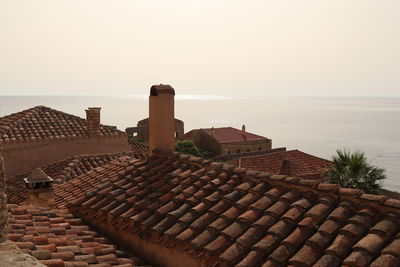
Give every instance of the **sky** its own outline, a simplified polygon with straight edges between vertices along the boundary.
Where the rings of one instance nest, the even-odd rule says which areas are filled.
[[[331,96],[400,97],[400,0],[282,0],[200,0],[24,0],[0,0],[0,95],[26,95],[45,94],[68,95],[137,95],[146,94],[152,84],[170,84],[182,95],[214,95],[246,97],[293,96]]]

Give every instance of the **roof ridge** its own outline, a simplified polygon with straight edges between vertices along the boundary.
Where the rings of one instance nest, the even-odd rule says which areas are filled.
[[[167,152],[160,150],[155,150],[153,154],[163,156],[172,156],[188,164],[199,165],[216,170],[221,169],[227,172],[231,172],[234,174],[242,174],[245,178],[256,181],[262,179],[274,186],[279,186],[297,190],[305,193],[310,191],[318,195],[330,195],[340,199],[350,200],[358,204],[364,204],[368,207],[372,207],[379,210],[379,209],[390,210],[390,211],[400,213],[400,200],[383,195],[374,195],[366,193],[362,189],[344,188],[337,184],[324,183],[316,180],[309,180],[291,176],[283,175],[277,175],[260,171],[255,171],[237,167],[226,163],[221,163],[192,156],[183,154],[179,152]]]
[[[36,141],[40,141],[46,139],[54,139],[77,138],[87,137],[86,119],[72,114],[45,106],[37,106],[15,113],[0,117],[0,132],[2,133],[0,136],[3,142]],[[121,136],[126,134],[115,126],[100,124],[99,130],[99,134],[103,136]],[[46,127],[49,125],[54,127]]]
[[[279,154],[284,154],[290,152],[300,152],[300,153],[308,155],[322,160],[332,162],[332,161],[327,159],[310,154],[297,149],[293,149],[293,150],[280,151],[276,151],[269,153],[265,154],[255,155],[244,156],[236,158],[236,159],[243,158],[256,158],[267,157]]]

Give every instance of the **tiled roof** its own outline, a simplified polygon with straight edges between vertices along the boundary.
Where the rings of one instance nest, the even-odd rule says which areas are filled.
[[[131,147],[132,147],[132,151],[134,152],[136,158],[140,158],[143,159],[147,158],[148,152],[148,146],[143,143],[136,141],[130,138],[128,138],[128,141]]]
[[[87,193],[74,201],[70,208],[75,215],[89,215],[93,220],[111,223],[109,228],[138,234],[141,238],[148,239],[172,249],[176,248],[196,258],[203,258],[207,266],[344,266],[400,266],[400,201],[383,196],[364,194],[361,190],[340,188],[338,185],[328,184],[281,175],[272,175],[256,171],[252,171],[177,153],[169,154],[157,152],[149,160],[135,161],[128,158],[123,170],[111,172],[107,169],[103,175],[108,177],[102,185],[90,192],[83,188],[81,194]],[[84,187],[85,183],[75,184]]]
[[[20,249],[27,253],[32,255],[45,265],[50,266],[80,267],[89,266],[94,266],[94,264],[101,264],[101,266],[118,266],[122,267],[137,266],[143,266],[143,261],[136,257],[118,249],[115,245],[111,244],[108,240],[83,223],[81,219],[75,217],[64,209],[54,209],[32,206],[19,206],[10,204],[7,230],[9,239],[15,242]]]
[[[124,152],[120,153],[96,154],[88,154],[70,157],[64,160],[58,161],[42,167],[43,172],[54,180],[56,184],[60,184],[100,166],[104,165],[113,160],[125,156],[136,155],[136,153],[128,152]],[[7,180],[7,189],[6,191],[9,203],[19,204],[25,201],[26,195],[25,183],[23,179],[27,177],[30,173],[25,173],[27,174],[18,175]]]
[[[241,142],[252,141],[269,140],[268,138],[253,134],[248,132],[244,132],[238,129],[231,127],[223,127],[221,128],[215,128],[201,129],[209,135],[211,135],[217,140],[221,143],[230,143]]]
[[[326,172],[333,164],[331,161],[324,159],[296,150],[290,150],[292,151],[278,152],[256,156],[242,157],[229,162],[228,163],[233,165],[251,170],[262,171],[274,174],[282,174],[312,179],[320,178],[322,174]]]
[[[110,179],[118,177],[121,173],[124,173],[124,171],[132,169],[131,165],[141,160],[128,156],[124,156],[115,159],[101,166],[102,167],[95,168],[85,173],[70,180],[66,183],[55,187],[54,190],[55,198],[55,202],[56,206],[60,207],[64,207],[68,204],[85,194],[85,193],[90,192]]]
[[[54,140],[68,138],[88,137],[87,131],[86,120],[76,116],[72,115],[43,106],[38,106],[23,111],[5,116],[0,118],[0,142],[8,143],[11,142],[34,141],[45,140]],[[115,136],[124,135],[124,132],[121,131],[112,126],[100,125],[99,136]]]

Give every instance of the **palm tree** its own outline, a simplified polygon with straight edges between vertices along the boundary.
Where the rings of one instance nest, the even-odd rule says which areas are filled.
[[[386,178],[385,171],[384,169],[372,165],[369,163],[363,152],[357,152],[351,153],[346,150],[337,150],[337,155],[333,156],[334,165],[326,174],[329,182],[339,184],[343,187],[361,189],[368,193],[377,194],[382,186],[382,180]]]

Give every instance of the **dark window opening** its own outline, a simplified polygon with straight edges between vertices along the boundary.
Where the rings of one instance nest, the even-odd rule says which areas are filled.
[[[239,153],[240,153],[240,149],[237,149],[236,152]]]
[[[250,149],[245,150],[248,152],[250,152]]]
[[[258,150],[261,150],[261,147],[259,147]]]

